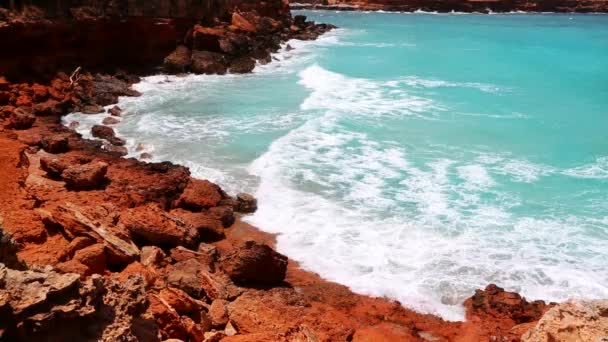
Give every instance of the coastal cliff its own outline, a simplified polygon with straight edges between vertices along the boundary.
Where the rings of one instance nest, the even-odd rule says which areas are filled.
[[[292,8],[301,9],[307,8],[339,10],[375,10],[411,12],[415,11],[440,12],[476,12],[480,13],[499,12],[514,12],[518,11],[529,12],[587,13],[608,13],[608,2],[601,0],[373,0],[369,1],[353,0],[303,0],[295,2]]]
[[[70,71],[79,66],[91,70],[112,72],[119,68],[141,72],[150,72],[162,63],[162,59],[186,39],[186,33],[196,24],[210,25],[215,20],[230,21],[230,17],[234,11],[245,12],[255,10],[257,15],[280,21],[290,17],[288,5],[283,0],[258,2],[254,1],[216,0],[192,1],[161,1],[96,0],[92,1],[38,1],[34,7],[29,1],[14,1],[0,7],[0,39],[3,43],[0,59],[0,74],[12,79],[50,78],[58,71]]]

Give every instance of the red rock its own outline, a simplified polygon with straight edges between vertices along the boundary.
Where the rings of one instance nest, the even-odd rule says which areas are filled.
[[[191,341],[204,341],[205,337],[204,336],[204,332],[199,325],[196,324],[190,317],[186,316],[182,316],[181,318],[181,322],[190,338]]]
[[[104,139],[108,141],[112,144],[116,146],[122,146],[126,144],[125,140],[117,137],[116,138],[114,130],[110,127],[102,125],[94,125],[91,130],[92,135],[97,138]]]
[[[161,290],[158,296],[161,298],[179,314],[181,315],[188,314],[194,311],[198,311],[202,309],[202,304],[191,297],[186,293],[180,289],[174,288],[169,287]]]
[[[206,180],[201,180],[193,179],[188,185],[181,196],[178,201],[178,206],[188,209],[195,210],[200,210],[204,208],[214,207],[218,205],[222,198],[220,188],[216,185]]]
[[[133,234],[153,244],[168,245],[174,246],[183,245],[194,245],[198,237],[197,231],[167,213],[154,204],[150,203],[145,205],[123,211],[120,218],[120,223]]]
[[[172,73],[182,73],[186,72],[190,68],[192,52],[188,47],[183,45],[179,45],[171,54],[164,59],[163,68],[165,72]]]
[[[218,328],[225,326],[229,322],[229,318],[227,306],[229,303],[228,301],[221,299],[214,300],[209,308],[209,315],[213,327]]]
[[[93,162],[88,164],[82,165],[71,166],[67,168],[62,172],[61,176],[68,187],[78,190],[83,190],[101,188],[105,186],[106,180],[105,176],[108,168],[108,164],[104,162]]]
[[[40,165],[41,169],[48,173],[50,176],[55,177],[60,176],[63,171],[70,166],[70,163],[66,160],[55,157],[43,156],[40,159]]]
[[[35,121],[36,121],[36,117],[29,112],[21,108],[16,108],[18,109],[13,110],[6,124],[4,125],[8,128],[11,128],[19,130],[27,129],[31,128]]]
[[[34,97],[34,101],[39,102],[44,101],[48,96],[48,94],[47,87],[39,84],[35,84],[31,87]]]
[[[133,262],[126,267],[118,276],[118,279],[124,281],[130,277],[134,275],[138,275],[142,277],[145,281],[146,287],[150,287],[153,286],[159,277],[158,272],[152,267],[143,265],[138,262]]]
[[[74,273],[78,274],[82,276],[90,275],[91,274],[88,267],[79,262],[75,260],[68,260],[70,261],[60,263],[55,266],[56,270],[62,273]]]
[[[63,135],[59,135],[53,134],[54,135],[49,135],[42,137],[41,143],[44,150],[47,152],[55,154],[59,153],[63,153],[69,151],[69,141],[67,136]]]
[[[15,102],[15,106],[19,107],[24,106],[24,107],[28,107],[32,105],[32,100],[29,96],[23,95],[22,95],[18,97]]]
[[[497,317],[514,321],[513,325],[539,320],[542,316],[551,306],[542,301],[537,301],[529,302],[518,294],[513,292],[508,292],[494,284],[490,284],[483,290],[476,290],[475,295],[465,301],[465,306],[467,309],[467,317],[473,316],[482,317],[486,316]]]
[[[226,30],[219,28],[213,28],[203,27],[199,25],[195,25],[193,32],[193,38],[192,49],[202,51],[221,52],[220,47],[219,40],[226,35]]]
[[[105,248],[103,244],[95,244],[76,251],[72,259],[88,267],[88,274],[103,274],[106,268],[106,261]]]
[[[120,157],[128,155],[128,149],[124,146],[117,146],[110,143],[106,143],[101,147],[110,154],[117,157]]]
[[[71,259],[74,255],[75,252],[83,248],[93,245],[95,241],[88,237],[80,236],[73,239],[68,246],[68,248],[63,252],[61,256],[59,256],[59,260],[64,260]]]
[[[157,295],[152,294],[148,295],[149,304],[148,311],[154,318],[161,331],[164,339],[171,338],[178,338],[186,341],[188,336],[187,332],[181,321],[180,316]]]
[[[61,114],[65,108],[65,104],[63,104],[53,99],[50,99],[40,103],[36,103],[33,107],[33,111],[35,115],[40,116],[46,116],[57,115]]]
[[[232,17],[231,24],[241,31],[250,32],[255,32],[256,28],[253,24],[238,13],[237,12],[233,12]]]
[[[258,243],[254,241],[246,241],[220,261],[221,267],[230,277],[236,284],[251,285],[275,285],[281,283],[285,277],[287,266],[287,257],[275,251],[267,245]]]
[[[235,222],[234,211],[232,206],[216,206],[218,207],[213,207],[207,210],[208,215],[213,218],[217,219],[221,221],[224,227],[229,227]]]
[[[228,63],[224,55],[219,53],[207,51],[201,51],[195,50],[192,54],[192,60],[191,71],[198,74],[218,74],[222,75],[226,73],[228,68]]]
[[[410,341],[418,340],[416,333],[410,328],[405,327],[401,325],[385,322],[384,322],[377,325],[363,328],[356,331],[352,339],[353,342],[365,342],[388,341]]]
[[[224,228],[222,222],[218,219],[206,213],[195,213],[181,209],[175,209],[170,212],[173,215],[180,218],[183,222],[191,226],[198,231],[200,239],[203,241],[216,241],[224,237]]]

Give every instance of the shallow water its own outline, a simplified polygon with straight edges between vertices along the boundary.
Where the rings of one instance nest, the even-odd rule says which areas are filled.
[[[608,15],[453,15],[303,12],[316,21],[329,22],[342,27],[314,42],[289,42],[296,49],[279,53],[275,63],[259,67],[250,75],[167,77],[151,76],[136,86],[145,96],[120,100],[126,115],[116,130],[127,139],[133,156],[139,142],[158,160],[170,160],[188,165],[195,176],[214,180],[233,193],[242,190],[255,193],[261,203],[258,212],[246,219],[266,231],[279,233],[277,249],[329,280],[340,282],[361,293],[392,297],[419,311],[439,314],[448,319],[462,319],[462,300],[491,281],[532,299],[561,300],[572,297],[596,298],[608,296],[608,74]],[[65,121],[78,120],[83,133],[105,116],[72,114]]]

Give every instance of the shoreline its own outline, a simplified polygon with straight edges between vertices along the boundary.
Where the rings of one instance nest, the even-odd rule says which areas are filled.
[[[72,277],[68,286],[55,297],[50,296],[41,303],[19,303],[29,310],[16,311],[9,294],[0,287],[0,312],[10,306],[9,323],[34,321],[38,324],[32,332],[22,325],[16,333],[0,321],[0,338],[17,336],[31,338],[37,334],[72,333],[52,331],[53,327],[84,324],[101,329],[105,341],[132,335],[143,341],[139,333],[157,331],[162,339],[175,338],[185,341],[332,341],[336,340],[369,341],[462,341],[519,340],[553,305],[539,301],[529,302],[520,296],[490,285],[484,291],[480,290],[465,302],[468,318],[463,322],[447,322],[436,316],[417,313],[392,300],[355,294],[345,286],[322,279],[317,274],[301,269],[297,263],[264,246],[274,246],[276,237],[242,221],[241,216],[254,211],[255,201],[244,195],[230,196],[213,183],[193,178],[187,168],[168,162],[149,162],[121,157],[124,151],[103,149],[102,142],[89,140],[62,124],[68,104],[97,99],[111,93],[110,107],[131,88],[138,77],[130,75],[94,76],[85,72],[76,83],[64,73],[48,84],[0,82],[0,91],[10,93],[9,104],[0,111],[4,126],[0,131],[0,170],[4,176],[0,183],[0,222],[3,248],[12,247],[25,266],[2,259],[11,268],[9,280],[20,284],[18,272],[34,272],[46,282],[61,276]],[[125,312],[118,311],[110,325],[91,311],[90,304],[100,301],[115,308],[131,308]],[[52,266],[55,270],[39,269],[33,265]],[[23,112],[28,108],[35,108],[36,114]],[[24,96],[30,98],[30,105],[24,105]],[[56,304],[57,296],[67,301]],[[109,91],[100,84],[112,84]],[[47,316],[48,307],[57,309]],[[97,286],[100,293],[89,289]]]

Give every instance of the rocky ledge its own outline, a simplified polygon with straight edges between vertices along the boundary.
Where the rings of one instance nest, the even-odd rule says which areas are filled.
[[[527,12],[583,13],[608,13],[608,2],[601,0],[440,0],[364,0],[300,0],[291,5],[291,9],[312,9],[346,11],[386,11],[409,12],[420,11],[446,13],[454,11],[459,12],[493,13],[516,12],[520,11]]]

